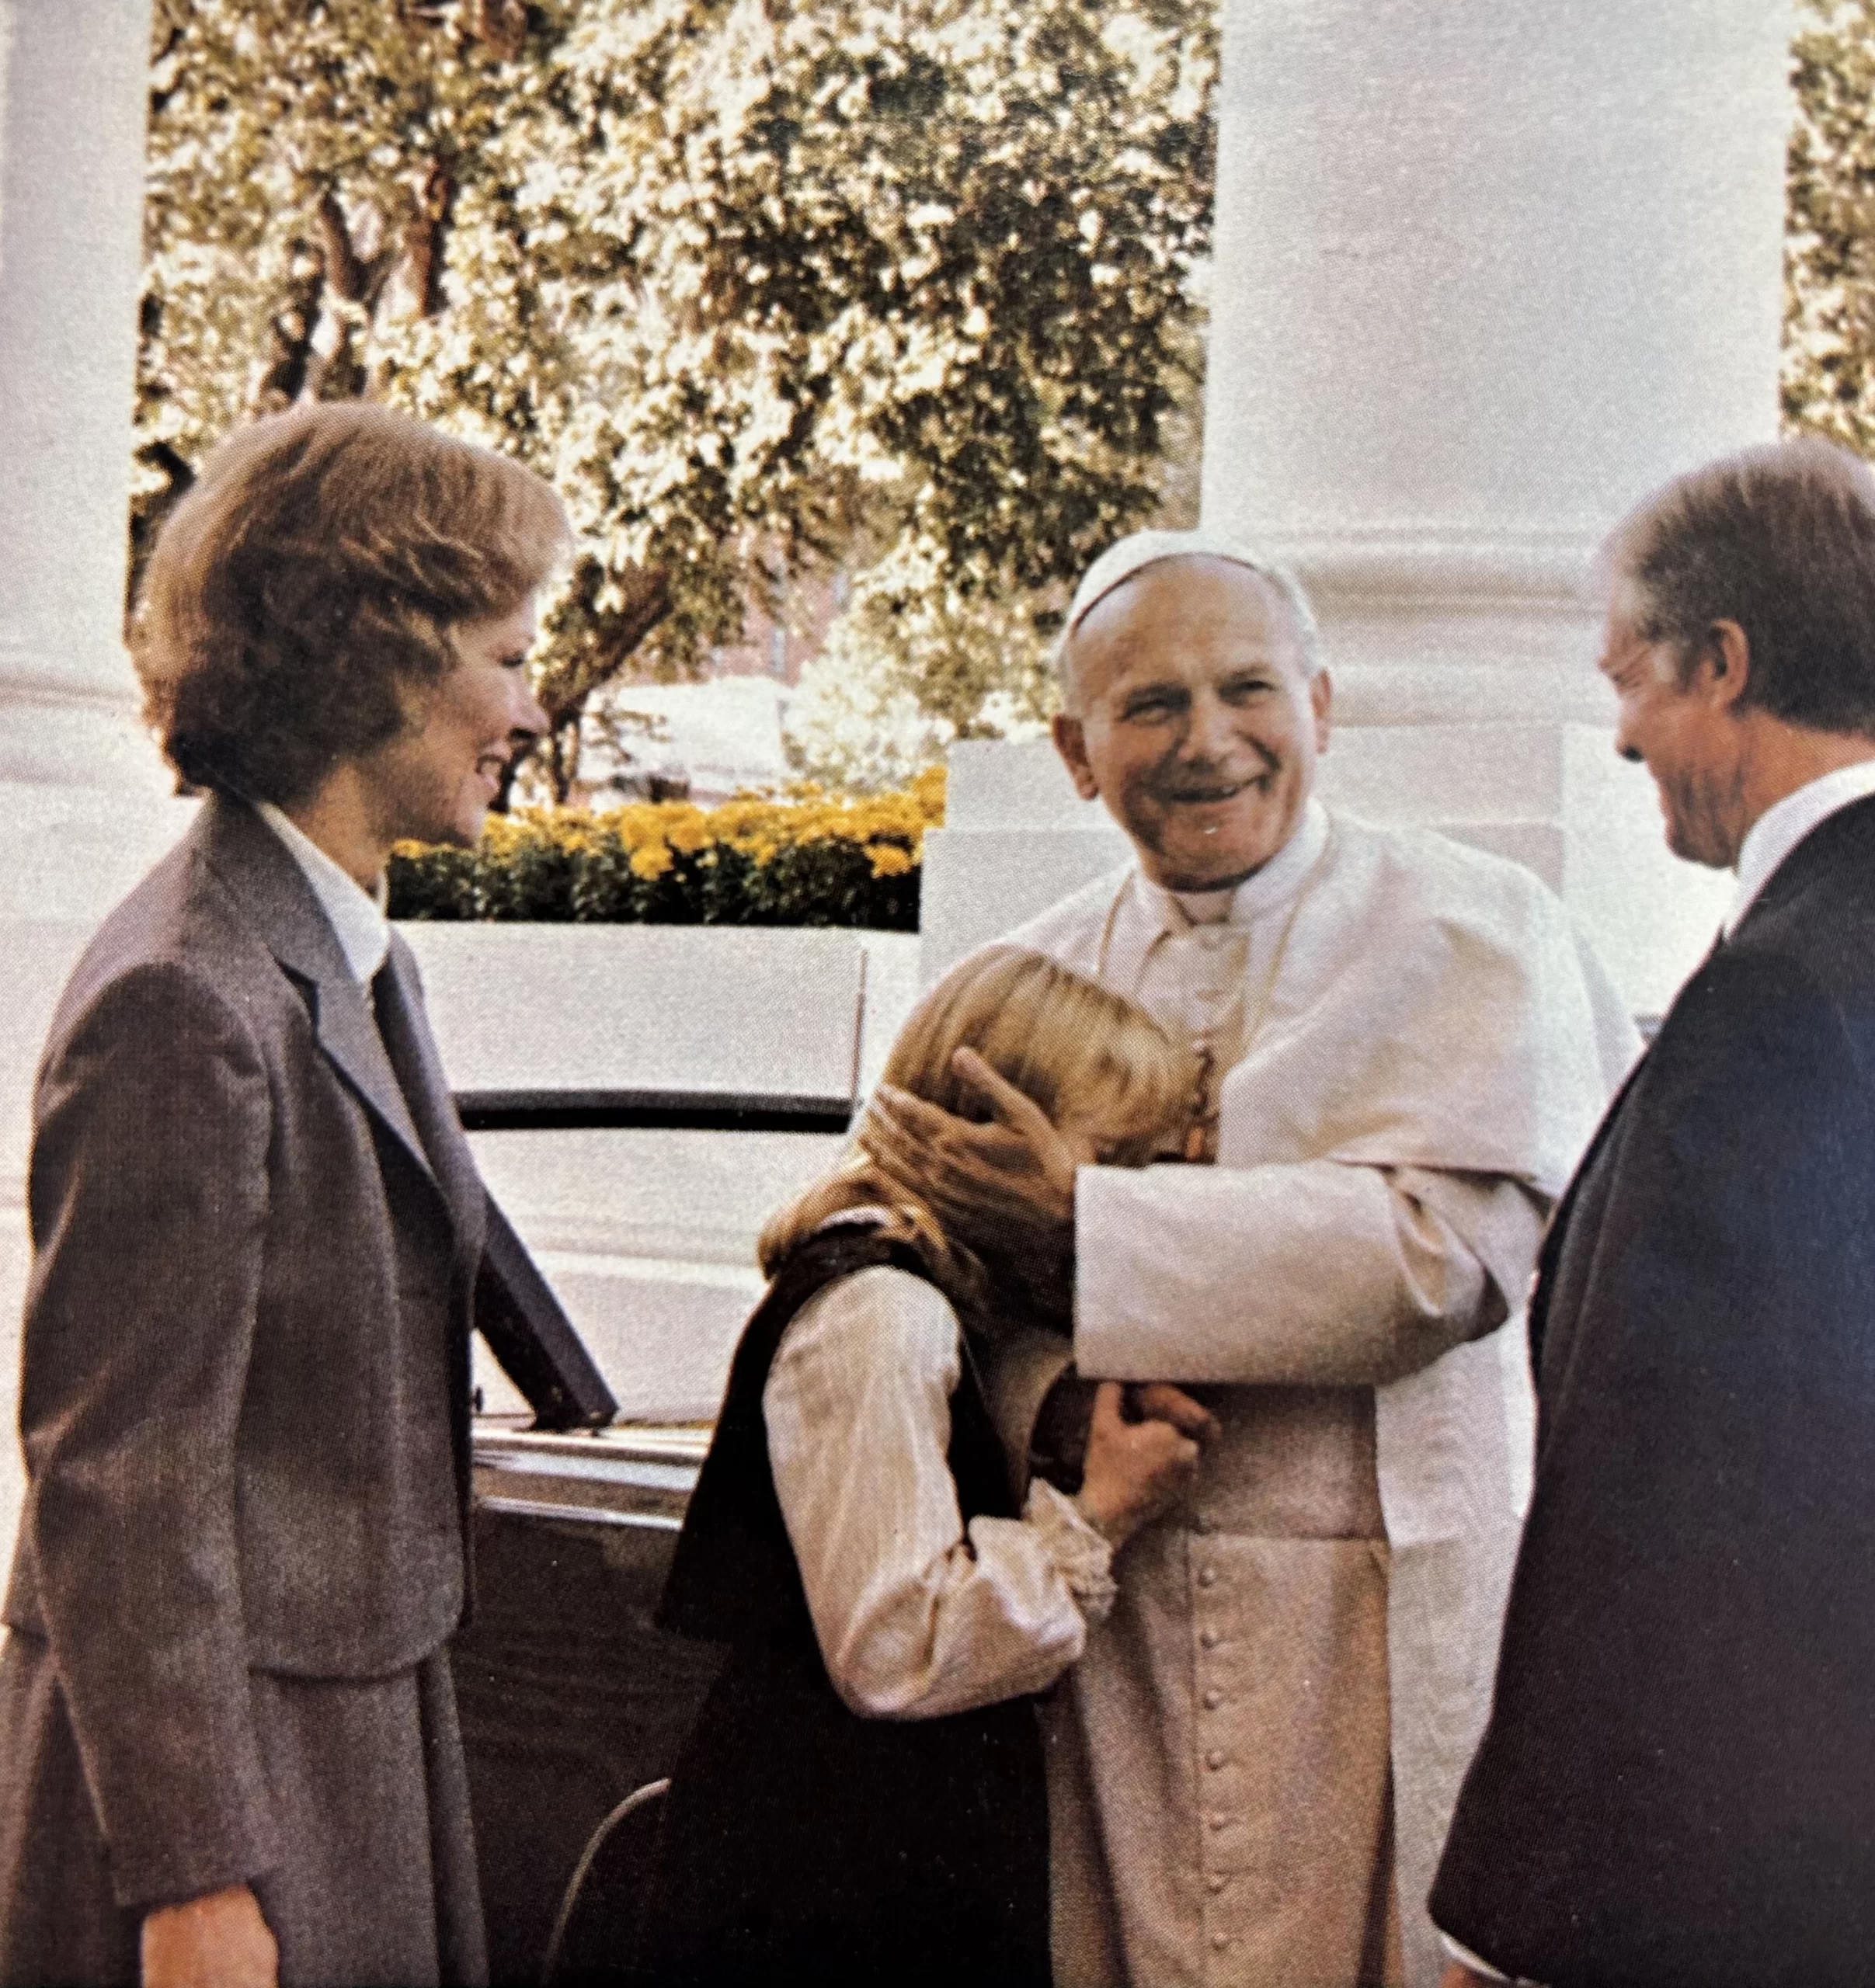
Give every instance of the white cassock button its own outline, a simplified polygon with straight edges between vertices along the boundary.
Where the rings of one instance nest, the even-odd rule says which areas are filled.
[[[1223,1694],[1216,1689],[1209,1689],[1202,1694],[1202,1705],[1206,1710],[1216,1711],[1223,1703]]]
[[[1206,1766],[1212,1771],[1220,1770],[1226,1764],[1227,1756],[1223,1750],[1212,1749],[1206,1754]]]
[[[1223,1875],[1213,1873],[1208,1876],[1206,1881],[1207,1890],[1214,1896],[1222,1892],[1228,1882]]]
[[[1217,1579],[1217,1574],[1215,1568],[1206,1566],[1200,1570],[1197,1577],[1198,1583],[1202,1587],[1209,1588],[1215,1585]]]
[[[1221,1639],[1219,1632],[1214,1628],[1206,1628],[1200,1632],[1199,1639],[1202,1647],[1208,1650],[1216,1649]]]
[[[1220,1931],[1212,1934],[1210,1943],[1214,1952],[1223,1952],[1230,1945],[1230,1936]]]

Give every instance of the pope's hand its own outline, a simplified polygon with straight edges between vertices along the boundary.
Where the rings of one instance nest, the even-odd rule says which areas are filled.
[[[993,1123],[972,1123],[893,1086],[879,1086],[860,1126],[859,1142],[892,1176],[914,1185],[948,1235],[1018,1276],[1030,1300],[1050,1315],[1066,1313],[1071,1291],[1074,1176],[1083,1156],[1059,1132],[1038,1105],[997,1073],[973,1050],[959,1049],[953,1058],[954,1071],[983,1097],[995,1116]]]
[[[1116,1549],[1137,1530],[1165,1511],[1183,1496],[1197,1467],[1199,1444],[1167,1421],[1154,1418],[1129,1422],[1122,1414],[1122,1387],[1115,1382],[1102,1382],[1096,1393],[1087,1451],[1084,1477],[1076,1503]]]
[[[142,1921],[141,1941],[141,1970],[143,1988],[277,1988],[278,1967],[277,1945],[252,1890],[243,1884],[148,1912]]]
[[[1169,1423],[1184,1434],[1202,1443],[1216,1436],[1219,1425],[1213,1413],[1179,1386],[1166,1382],[1132,1385],[1127,1390],[1128,1403],[1137,1420],[1158,1420]]]

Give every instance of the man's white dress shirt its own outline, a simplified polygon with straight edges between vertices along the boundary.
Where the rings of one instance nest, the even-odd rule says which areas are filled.
[[[1875,794],[1875,757],[1830,772],[1800,787],[1767,809],[1750,828],[1741,846],[1737,867],[1737,888],[1723,929],[1729,937],[1776,869],[1803,839],[1831,815],[1851,803]]]

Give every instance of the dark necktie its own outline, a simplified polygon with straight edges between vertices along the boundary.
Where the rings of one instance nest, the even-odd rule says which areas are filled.
[[[395,972],[388,959],[368,984],[367,996],[381,1044],[408,1104],[412,1101],[413,1089],[408,1019]]]
[[[395,971],[388,959],[370,984],[370,998],[380,1038],[433,1173],[445,1178],[446,1160],[440,1152],[433,1089],[426,1076],[424,1059],[416,1042],[415,1024],[407,1009]]]
[[[371,1000],[381,1038],[432,1173],[460,1224],[479,1207],[483,1189],[422,1018],[407,1005],[395,966],[388,960],[371,982]]]

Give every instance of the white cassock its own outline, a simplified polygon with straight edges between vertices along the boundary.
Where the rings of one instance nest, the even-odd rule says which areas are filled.
[[[1220,1419],[1188,1504],[1136,1537],[1115,1563],[1120,1597],[1049,1716],[1057,1972],[1063,1988],[1109,1983],[1349,1988],[1357,1983],[1435,1983],[1442,1958],[1424,1904],[1461,1777],[1485,1718],[1518,1523],[1509,1389],[1528,1382],[1494,1330],[1520,1305],[1545,1217],[1639,1042],[1616,994],[1557,899],[1526,870],[1425,832],[1377,829],[1310,804],[1289,845],[1235,892],[1179,900],[1130,869],[1103,878],[1011,936],[1135,997],[1171,1026],[1216,1046],[1216,1165],[1082,1169],[1077,1185],[1075,1360],[1084,1376],[1188,1383]],[[1021,1448],[1065,1348],[1041,1335],[1011,1347],[992,1383],[1005,1439]]]

